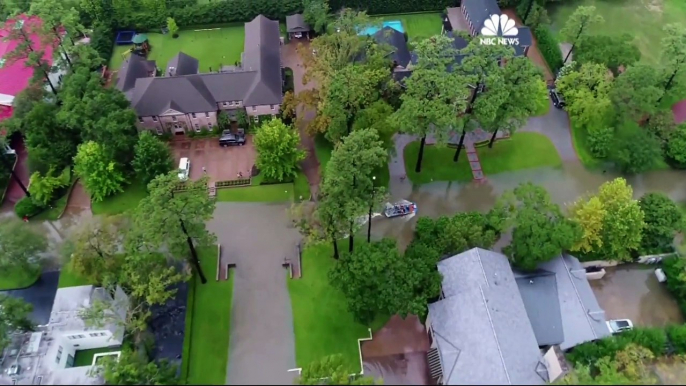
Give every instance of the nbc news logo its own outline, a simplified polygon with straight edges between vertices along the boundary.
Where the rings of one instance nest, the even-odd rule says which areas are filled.
[[[485,20],[484,26],[481,30],[482,37],[479,38],[481,44],[486,45],[519,45],[519,39],[517,38],[518,30],[515,26],[515,21],[511,19],[505,14],[499,15],[494,14],[490,16],[490,18]]]

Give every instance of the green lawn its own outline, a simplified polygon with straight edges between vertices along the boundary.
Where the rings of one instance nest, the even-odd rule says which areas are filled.
[[[0,274],[0,291],[24,288],[28,287],[35,283],[38,279],[40,275],[39,269],[33,272],[15,269],[8,269]]]
[[[125,187],[123,192],[107,198],[100,202],[92,202],[92,212],[96,215],[113,215],[120,214],[135,209],[140,201],[147,196],[146,187],[141,183],[135,182],[130,185]]]
[[[420,40],[432,36],[441,34],[442,26],[442,22],[440,13],[421,13],[419,14],[407,14],[387,15],[375,17],[384,21],[392,21],[399,20],[402,22],[405,32],[407,33],[410,40]]]
[[[328,279],[328,272],[334,263],[331,244],[310,245],[304,249],[302,257],[303,277],[297,280],[287,280],[292,305],[296,347],[296,364],[298,368],[331,354],[342,354],[345,361],[350,371],[359,372],[359,359],[357,339],[369,337],[367,327],[355,322],[352,315],[348,312],[346,299],[342,293],[330,286]],[[385,323],[385,319],[380,318],[371,327],[373,331]]]
[[[547,166],[561,166],[561,160],[553,144],[546,136],[536,133],[523,132],[514,134],[511,139],[497,141],[491,150],[486,146],[477,148],[478,154],[485,176],[493,175],[504,172]],[[473,177],[467,159],[466,152],[462,150],[458,163],[451,162],[456,149],[431,145],[425,147],[421,173],[414,173],[415,165],[419,149],[419,142],[412,142],[404,150],[405,163],[408,177],[413,183],[421,184],[436,181],[470,181]]]
[[[82,277],[75,272],[72,267],[71,263],[63,265],[60,271],[60,275],[58,283],[58,288],[62,288],[79,286],[93,284],[89,282],[86,278]]]
[[[294,184],[293,182],[294,188],[294,195],[295,199],[299,201],[304,200],[308,200],[311,194],[310,189],[309,182],[307,178],[303,172],[299,172],[295,179]]]
[[[294,183],[285,183],[283,184],[257,185],[253,184],[252,186],[217,189],[217,193],[216,200],[228,202],[286,202],[294,200]]]
[[[192,312],[192,321],[189,332],[188,327],[188,316],[186,319],[187,327],[183,351],[184,355],[188,353],[183,359],[182,376],[186,384],[197,385],[203,384],[222,385],[226,383],[226,371],[228,359],[228,349],[230,337],[230,319],[232,303],[233,275],[226,281],[216,281],[217,255],[217,247],[213,246],[199,249],[201,264],[208,281],[204,286],[197,280],[190,281],[194,287],[189,292],[188,312]]]
[[[594,5],[598,13],[603,16],[604,22],[594,26],[589,32],[594,33],[614,35],[627,33],[634,38],[634,42],[643,54],[643,60],[650,63],[659,63],[659,56],[661,49],[660,40],[664,35],[663,28],[665,24],[677,22],[682,24],[686,17],[686,3],[682,0],[580,0],[563,2],[563,5],[549,7],[549,13],[555,30],[559,31],[576,8],[581,5]]]
[[[181,30],[177,39],[173,39],[170,34],[164,35],[157,33],[147,33],[151,49],[148,59],[156,61],[158,68],[164,70],[168,61],[180,51],[198,59],[201,72],[209,72],[210,66],[214,72],[222,65],[231,65],[240,60],[240,56],[243,51],[244,41],[244,22],[236,24],[224,25],[219,28],[205,31]],[[110,68],[118,70],[124,60],[123,53],[132,46],[116,46],[110,64]]]
[[[112,352],[117,352],[121,350],[120,348],[107,347],[105,348],[92,349],[84,350],[78,350],[75,355],[74,362],[74,367],[89,366],[93,365],[93,358],[95,354],[105,353]]]

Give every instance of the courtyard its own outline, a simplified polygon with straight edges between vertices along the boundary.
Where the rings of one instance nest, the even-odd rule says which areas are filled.
[[[605,310],[607,320],[616,319],[631,319],[635,326],[646,327],[660,327],[670,324],[680,324],[684,322],[683,317],[677,303],[669,292],[664,283],[659,283],[654,273],[655,265],[624,264],[620,266],[605,268],[606,274],[602,279],[589,281],[601,307]]]
[[[244,46],[244,23],[237,23],[213,28],[193,30],[180,30],[178,38],[174,39],[171,35],[158,33],[146,33],[151,49],[147,59],[156,61],[158,68],[166,67],[167,62],[180,52],[187,54],[199,60],[200,72],[216,71],[224,65],[232,65],[240,61]],[[126,51],[132,47],[129,45],[115,46],[109,67],[114,70],[119,70],[126,57]]]
[[[170,143],[174,160],[175,167],[179,165],[179,159],[187,157],[191,163],[189,179],[196,180],[204,176],[203,167],[212,182],[232,180],[237,179],[240,172],[244,178],[249,178],[256,159],[256,152],[252,142],[252,136],[248,135],[244,146],[237,146],[221,147],[216,138],[191,139],[185,138],[176,138]]]

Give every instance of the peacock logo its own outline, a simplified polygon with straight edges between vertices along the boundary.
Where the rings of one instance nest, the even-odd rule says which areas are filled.
[[[481,44],[494,45],[518,45],[519,43],[518,38],[510,38],[518,35],[518,29],[515,25],[515,21],[511,19],[505,14],[500,15],[494,14],[485,20],[483,28],[481,30],[481,34],[484,38],[480,38]]]

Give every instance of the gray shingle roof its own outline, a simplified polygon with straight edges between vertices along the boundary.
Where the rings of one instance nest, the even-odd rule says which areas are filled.
[[[502,254],[475,248],[439,262],[438,268],[443,276],[443,291],[444,299],[429,305],[429,319],[435,335],[442,364],[445,384],[544,384],[548,377],[537,342],[507,258]]]
[[[381,29],[374,34],[373,37],[376,42],[380,44],[386,44],[392,47],[392,52],[389,58],[405,68],[411,61],[411,55],[406,42],[404,34],[390,27],[386,26]]]
[[[501,11],[496,0],[462,0],[463,5],[466,9],[470,19],[475,29],[477,30],[477,34],[480,34],[481,29],[484,25],[484,21],[492,15],[495,14],[501,15]]]
[[[180,52],[170,60],[167,64],[167,70],[164,76],[177,76],[186,75],[197,74],[199,69],[199,62],[197,59],[190,56],[182,52]]]
[[[137,69],[136,76],[132,75],[133,82],[127,95],[133,107],[139,116],[150,116],[162,114],[170,108],[185,113],[216,111],[219,102],[242,100],[245,106],[281,104],[282,98],[282,79],[280,61],[280,34],[278,21],[272,21],[259,14],[253,21],[245,24],[245,49],[242,59],[242,67],[236,71],[228,72],[198,74],[198,60],[181,52],[168,62],[168,67],[176,67],[176,76],[149,78]]]
[[[305,22],[302,14],[295,14],[293,15],[288,15],[286,18],[286,22],[287,32],[307,32],[312,30],[309,24]]]
[[[581,343],[605,337],[610,334],[605,322],[605,313],[599,305],[587,279],[585,270],[576,258],[568,255],[564,255],[543,264],[539,267],[548,271],[555,272],[557,281],[557,288],[564,332],[564,340],[560,345],[561,349],[566,350]]]
[[[151,60],[147,60],[139,55],[131,54],[122,65],[118,72],[116,86],[121,92],[126,92],[132,89],[135,85],[137,79],[147,77],[156,70],[156,62]]]
[[[515,278],[531,324],[539,346],[543,346],[559,344],[564,341],[564,332],[557,287],[556,273],[543,270],[539,270],[534,272],[520,272],[514,271]]]
[[[529,27],[518,27],[518,32],[517,37],[520,45],[514,46],[515,52],[515,56],[524,56],[524,49],[529,46],[531,46],[533,42],[533,38],[532,33]]]

